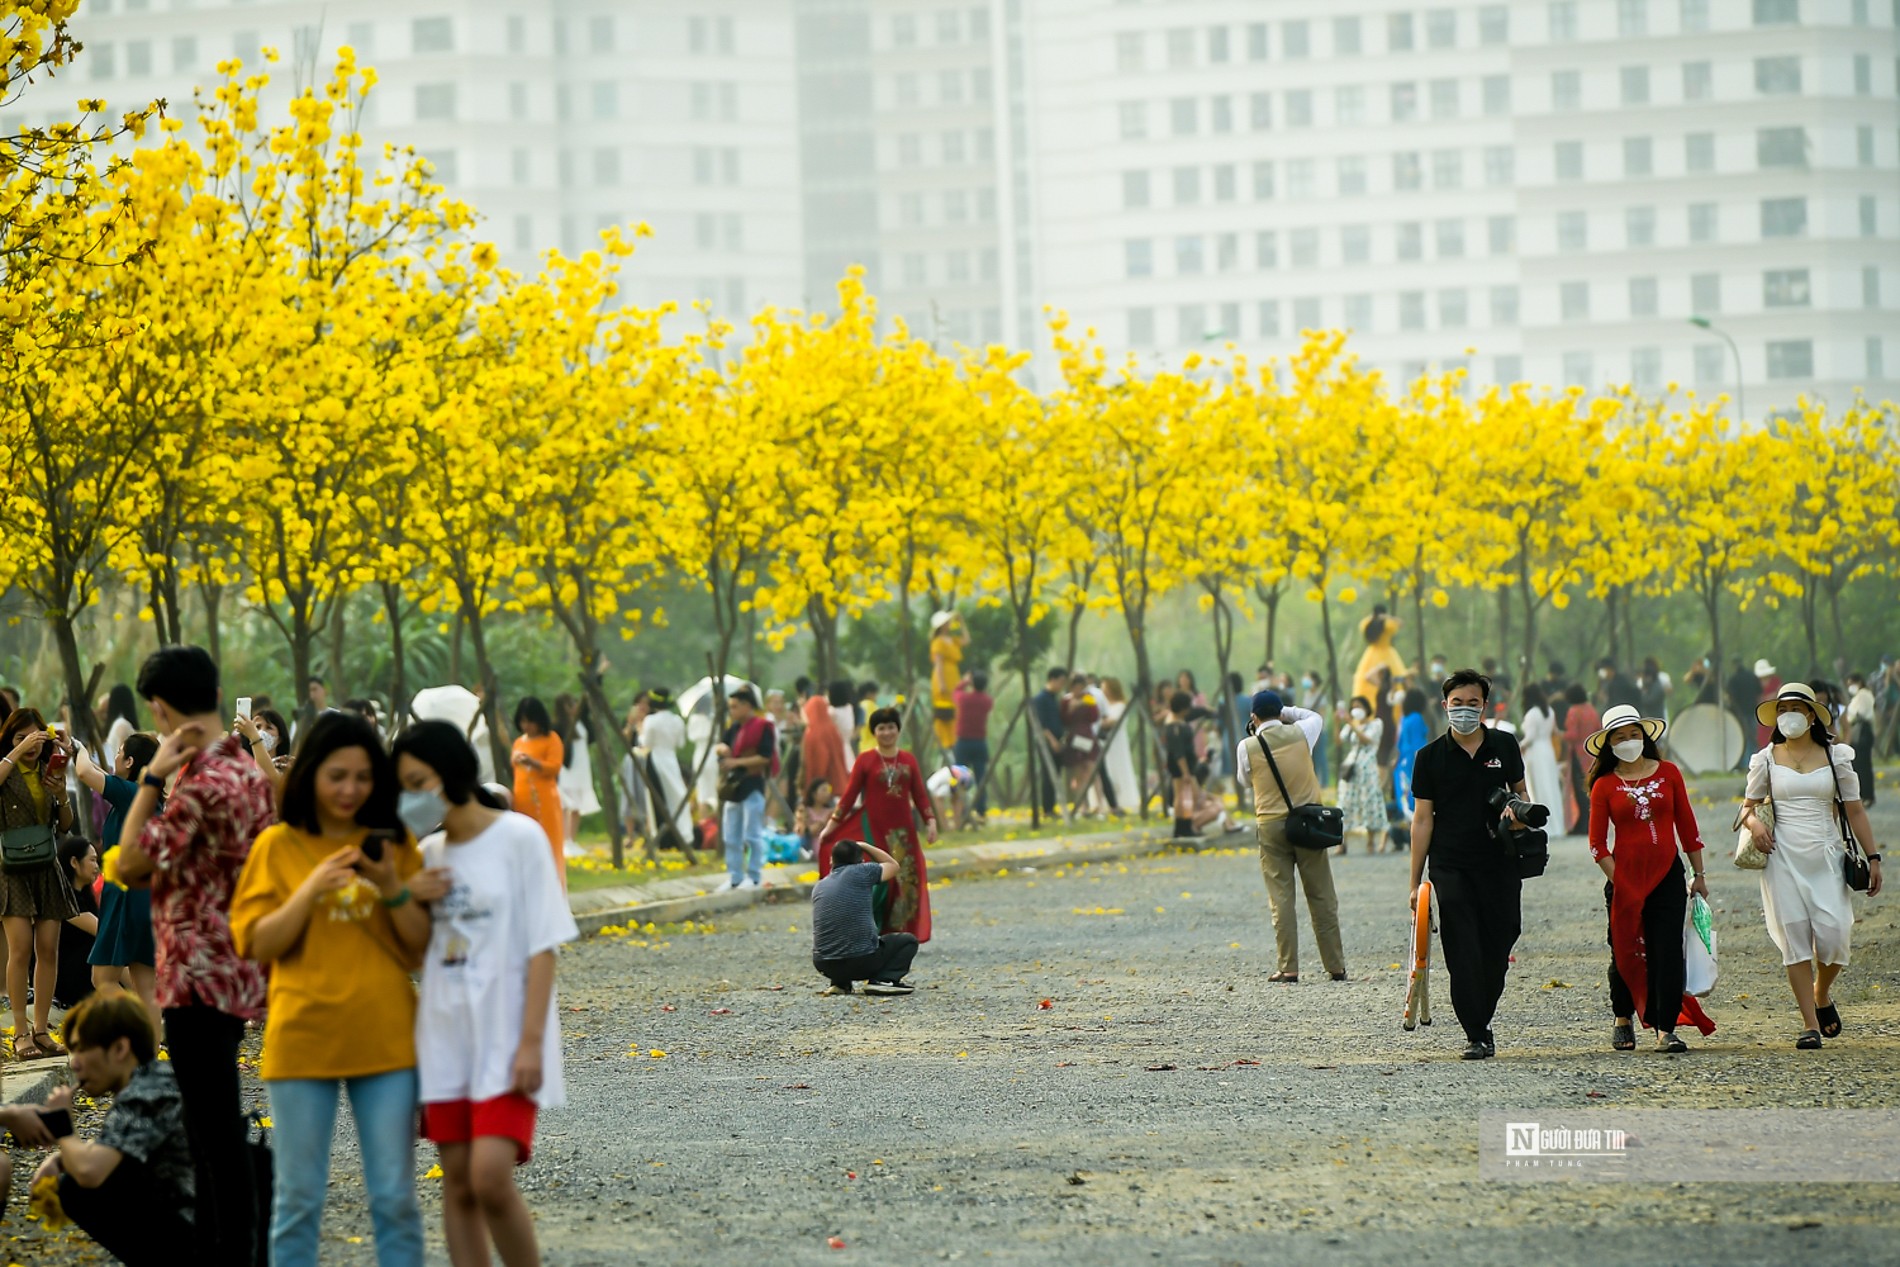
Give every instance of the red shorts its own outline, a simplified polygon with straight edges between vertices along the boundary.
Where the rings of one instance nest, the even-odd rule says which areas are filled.
[[[526,1163],[531,1155],[537,1107],[532,1098],[516,1093],[477,1102],[462,1100],[426,1103],[422,1107],[422,1137],[439,1144],[467,1143],[478,1137],[497,1137],[512,1140],[517,1146],[517,1165]]]

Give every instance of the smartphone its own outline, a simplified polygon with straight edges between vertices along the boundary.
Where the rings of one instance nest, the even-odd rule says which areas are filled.
[[[252,718],[252,697],[239,697],[236,702],[236,716],[241,719],[248,720]]]
[[[68,753],[62,745],[64,737],[62,724],[55,722],[48,727],[51,738],[46,757],[46,769],[48,774],[58,774],[64,770],[68,761]]]
[[[386,844],[397,842],[398,832],[394,828],[377,828],[369,832],[360,848],[364,856],[372,862],[381,862],[384,856]]]
[[[48,1130],[56,1139],[70,1137],[74,1132],[73,1122],[69,1109],[40,1109],[39,1112]]]

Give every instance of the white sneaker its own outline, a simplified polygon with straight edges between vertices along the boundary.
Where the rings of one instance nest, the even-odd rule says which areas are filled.
[[[739,890],[755,890],[761,887],[759,883],[749,878],[747,878],[734,887]]]
[[[712,892],[717,893],[725,892],[731,890],[735,887],[729,876],[721,880]]]
[[[587,852],[575,842],[569,839],[564,845],[564,857],[571,859],[585,857]]]

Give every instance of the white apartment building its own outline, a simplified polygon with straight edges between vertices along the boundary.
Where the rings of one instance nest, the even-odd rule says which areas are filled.
[[[1861,386],[1875,400],[1895,392],[1900,332],[1900,96],[1896,96],[1896,2],[1863,0],[1542,0],[1448,4],[1401,0],[1042,0],[1028,5],[1038,295],[1131,349],[1170,360],[1231,341],[1255,358],[1291,350],[1304,327],[1348,327],[1363,359],[1407,378],[1429,367],[1468,364],[1475,380],[1735,391],[1738,371],[1750,415],[1790,405],[1803,391],[1845,402]]]
[[[644,220],[656,229],[628,274],[633,300],[702,302],[736,320],[763,305],[825,307],[844,266],[863,263],[885,310],[939,341],[1038,343],[1045,304],[1098,329],[1109,345],[1163,363],[1232,343],[1256,359],[1291,351],[1305,327],[1346,327],[1360,356],[1397,377],[1463,363],[1475,379],[1740,392],[1755,417],[1807,394],[1885,398],[1900,379],[1900,0],[1333,0],[797,0],[86,0],[75,23],[89,49],[58,90],[34,89],[24,123],[64,113],[48,101],[97,93],[120,105],[165,95],[179,114],[219,59],[278,45],[280,91],[346,41],[382,75],[367,131],[428,153],[451,192],[476,204],[513,267],[531,269],[543,248],[584,249],[604,224]]]

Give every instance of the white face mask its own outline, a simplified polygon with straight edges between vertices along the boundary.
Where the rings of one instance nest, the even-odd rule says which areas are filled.
[[[1812,723],[1806,714],[1798,711],[1792,711],[1778,715],[1776,724],[1781,734],[1788,738],[1797,737],[1809,731]]]
[[[1612,751],[1619,761],[1626,762],[1635,762],[1643,755],[1644,745],[1643,741],[1639,739],[1630,739],[1612,743]]]
[[[1365,709],[1360,707],[1355,707],[1350,710],[1350,716],[1353,721],[1363,721],[1367,714]]]

